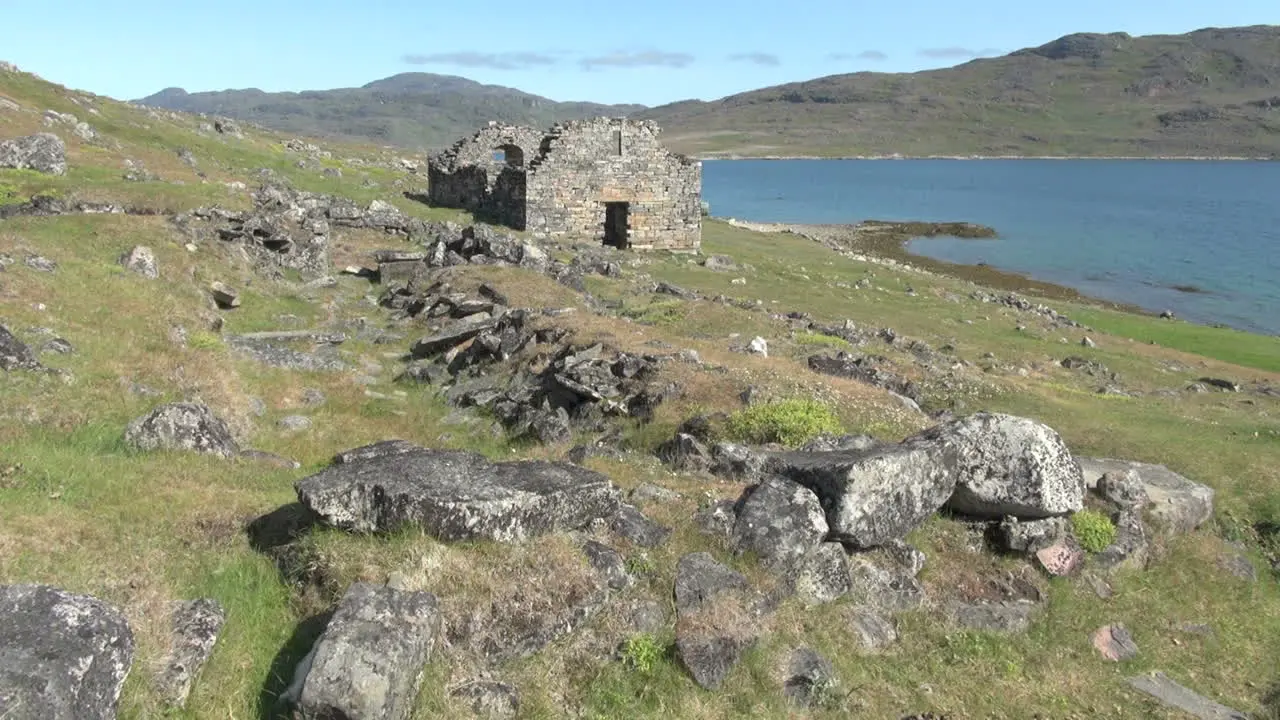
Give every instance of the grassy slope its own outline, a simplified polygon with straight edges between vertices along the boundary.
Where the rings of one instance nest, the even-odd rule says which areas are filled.
[[[1070,36],[1037,49],[990,59],[979,59],[951,68],[903,74],[861,72],[766,88],[708,102],[685,102],[651,109],[642,114],[663,124],[668,142],[679,151],[705,155],[786,155],[831,156],[899,154],[910,156],[942,155],[1225,156],[1273,156],[1280,151],[1280,121],[1273,110],[1249,104],[1271,98],[1280,72],[1280,27],[1264,27],[1201,31],[1177,36]],[[1213,110],[1208,118],[1160,118],[1192,107]]]
[[[127,610],[139,639],[139,658],[122,699],[123,718],[159,716],[149,682],[163,647],[168,600],[211,595],[228,607],[230,621],[181,718],[271,717],[271,702],[315,628],[306,622],[354,577],[380,581],[399,570],[448,602],[481,603],[580,572],[582,560],[555,537],[516,550],[481,543],[447,548],[410,531],[385,540],[319,532],[308,540],[326,586],[298,593],[245,538],[244,522],[293,501],[292,481],[319,467],[338,449],[389,437],[510,456],[552,457],[564,448],[511,448],[482,423],[458,425],[431,391],[390,385],[397,363],[383,354],[402,348],[350,343],[343,349],[381,381],[373,398],[349,376],[274,371],[236,358],[205,327],[212,313],[201,287],[215,277],[246,286],[244,307],[226,315],[227,333],[255,330],[320,324],[329,316],[381,318],[362,298],[373,291],[364,280],[344,276],[337,287],[317,290],[262,282],[208,246],[189,253],[162,220],[128,216],[9,220],[0,226],[0,250],[20,260],[0,276],[0,320],[29,341],[35,326],[50,327],[77,346],[76,354],[43,359],[74,374],[74,383],[10,373],[0,385],[0,466],[22,466],[0,477],[0,582],[41,581],[99,595]],[[965,370],[958,386],[932,397],[1038,417],[1058,429],[1076,451],[1161,462],[1220,491],[1215,527],[1176,542],[1155,570],[1116,577],[1114,598],[1100,601],[1081,581],[1048,582],[1049,611],[1028,635],[1010,638],[950,631],[929,613],[909,613],[898,621],[903,642],[877,657],[860,656],[845,631],[846,602],[813,609],[786,604],[762,641],[719,693],[699,691],[668,655],[647,674],[608,659],[617,620],[606,616],[538,656],[502,667],[501,676],[521,688],[526,717],[801,717],[781,704],[776,677],[790,647],[809,643],[835,661],[844,685],[818,717],[888,717],[925,709],[967,717],[1171,717],[1124,686],[1123,677],[1154,667],[1241,710],[1261,710],[1280,665],[1280,589],[1272,576],[1248,585],[1217,567],[1226,535],[1250,540],[1249,523],[1280,520],[1280,424],[1275,400],[1219,394],[1121,398],[1094,395],[1092,384],[1055,365],[1067,353],[1104,361],[1136,391],[1183,387],[1200,375],[1278,379],[1263,340],[1063,304],[1058,309],[1121,335],[1094,334],[1097,349],[1061,346],[1059,335],[999,308],[970,301],[961,281],[913,276],[847,260],[801,238],[748,233],[713,221],[706,226],[704,251],[729,254],[752,269],[714,274],[680,257],[642,256],[631,269],[702,291],[763,299],[766,307],[896,329],[992,370]],[[198,136],[195,118],[162,119],[96,99],[97,117],[71,102],[67,92],[24,76],[0,75],[0,92],[38,114],[0,112],[0,138],[35,131],[43,108],[76,113],[122,145],[117,151],[69,141],[72,171],[62,180],[0,170],[0,183],[19,195],[37,189],[185,209],[201,204],[244,205],[248,198],[218,181],[251,181],[255,167],[274,167],[303,187],[392,200],[411,213],[436,213],[401,199],[395,182],[417,183],[383,166],[343,162],[342,180],[297,168],[271,137],[254,134],[242,141]],[[922,425],[876,389],[811,375],[802,365],[813,341],[756,312],[637,294],[635,281],[591,278],[592,292],[655,324],[626,323],[577,314],[576,332],[637,349],[653,338],[697,350],[726,374],[681,372],[690,397],[662,408],[652,426],[629,429],[629,444],[646,451],[698,408],[735,408],[737,391],[752,384],[778,396],[815,395],[834,401],[848,429],[899,438]],[[200,397],[229,419],[246,444],[297,458],[305,467],[289,471],[189,456],[133,454],[119,442],[126,422],[164,399]],[[687,518],[705,496],[736,497],[740,487],[665,471],[642,452],[621,461],[591,461],[626,489],[647,481],[678,489],[685,499],[648,512],[678,529],[671,544],[651,552],[622,547],[642,579],[637,591],[668,603],[676,558],[706,548],[763,582],[754,564],[691,530]],[[939,596],[1013,567],[964,550],[971,537],[954,521],[934,519],[910,538],[930,556],[925,579]],[[533,305],[573,305],[578,299],[556,284],[520,271],[479,268],[472,272]],[[1089,647],[1088,632],[1115,620],[1131,628],[1143,654],[1122,666],[1102,662]],[[416,718],[466,716],[444,689],[467,674],[438,662],[429,668]],[[115,257],[138,242],[156,248],[162,280],[147,282],[115,267]],[[392,239],[350,233],[335,241],[335,265],[359,262],[370,249],[396,246]],[[140,160],[171,183],[125,183],[117,180],[124,157]],[[726,351],[734,332],[770,339],[768,360]],[[302,412],[314,418],[313,430],[290,434],[275,427],[279,416]],[[175,146],[191,147],[212,182],[205,184],[173,154]],[[35,273],[20,263],[29,251],[58,261],[56,274]],[[317,410],[302,407],[303,388],[322,389],[329,401]],[[371,148],[347,147],[334,157],[381,159]],[[1211,637],[1182,633],[1182,623],[1210,623]],[[186,348],[168,339],[173,324],[191,331]],[[128,392],[130,382],[157,389],[157,399]],[[903,352],[885,349],[907,374],[914,371]],[[870,290],[844,289],[864,276],[873,280]],[[251,397],[265,402],[265,415],[253,413]]]

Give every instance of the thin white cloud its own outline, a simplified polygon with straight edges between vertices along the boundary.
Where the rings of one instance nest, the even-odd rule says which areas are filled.
[[[735,62],[745,62],[765,66],[777,66],[781,63],[779,56],[769,53],[759,52],[735,53],[728,58]]]
[[[547,53],[531,52],[486,53],[470,51],[427,54],[407,54],[401,57],[404,63],[416,65],[444,65],[468,68],[481,68],[503,70],[517,70],[554,65],[559,61]]]
[[[979,50],[974,50],[962,47],[945,47],[941,48],[929,48],[918,50],[918,56],[934,59],[968,59],[997,56],[1003,54],[1001,50],[992,48],[986,48]]]
[[[869,61],[883,61],[888,59],[888,55],[882,51],[874,50],[867,50],[857,53],[832,53],[827,56],[827,60],[838,61],[856,60]]]
[[[643,51],[639,52],[616,52],[605,55],[582,58],[579,63],[584,70],[591,70],[608,67],[615,68],[658,67],[674,68],[678,69],[687,67],[694,61],[694,57],[687,53],[678,53],[658,51]]]

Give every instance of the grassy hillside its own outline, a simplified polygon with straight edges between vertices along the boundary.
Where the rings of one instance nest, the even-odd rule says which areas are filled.
[[[338,268],[373,265],[373,251],[422,249],[399,236],[334,226],[330,239],[334,282],[258,274],[230,242],[185,234],[171,217],[205,205],[244,210],[265,174],[366,205],[382,199],[413,219],[469,222],[467,217],[405,199],[424,188],[394,154],[366,145],[327,143],[328,157],[286,151],[287,136],[250,130],[241,138],[202,131],[196,116],[137,108],[0,70],[0,129],[0,140],[51,130],[67,141],[66,176],[0,169],[0,205],[15,205],[37,194],[154,209],[161,215],[78,214],[0,219],[0,321],[60,374],[0,371],[0,584],[37,581],[104,598],[127,615],[139,647],[119,705],[121,718],[280,718],[278,697],[343,591],[352,581],[395,582],[435,593],[451,622],[520,623],[560,609],[590,572],[575,536],[556,533],[524,544],[438,541],[417,529],[365,536],[311,527],[277,553],[250,529],[296,505],[293,482],[327,466],[336,451],[396,437],[431,447],[476,450],[491,458],[562,459],[573,444],[603,442],[619,451],[581,460],[625,491],[646,487],[641,509],[674,532],[665,543],[646,549],[601,529],[590,536],[617,549],[633,582],[602,610],[530,656],[486,666],[458,636],[440,643],[426,670],[413,718],[472,717],[471,705],[453,692],[477,677],[508,683],[519,692],[521,718],[896,718],[927,711],[946,718],[1179,718],[1125,683],[1130,676],[1158,669],[1205,696],[1260,717],[1280,717],[1280,581],[1280,399],[1262,389],[1280,387],[1280,340],[1124,314],[1085,303],[1052,301],[1053,308],[1094,328],[1070,328],[1039,313],[991,302],[971,283],[850,258],[795,235],[755,233],[712,220],[705,224],[703,252],[729,256],[735,268],[717,272],[686,256],[623,253],[569,242],[544,248],[554,259],[613,263],[585,277],[586,294],[533,270],[470,263],[432,273],[464,292],[486,283],[517,307],[558,309],[538,319],[579,343],[640,354],[695,350],[699,360],[663,364],[660,378],[682,388],[645,422],[633,418],[550,445],[512,438],[489,413],[455,407],[432,385],[398,382],[409,346],[439,320],[399,315],[377,304],[384,287]],[[1024,558],[991,552],[981,524],[938,513],[906,538],[928,557],[920,579],[928,601],[891,616],[899,641],[873,653],[861,644],[850,620],[863,610],[852,597],[814,606],[789,597],[754,628],[761,636],[715,692],[698,688],[675,657],[672,587],[678,559],[704,550],[767,590],[775,582],[751,555],[735,555],[724,537],[699,533],[692,517],[715,501],[738,498],[745,483],[668,468],[654,452],[690,416],[721,411],[745,425],[747,389],[755,401],[817,399],[844,430],[894,442],[937,421],[927,412],[993,410],[1035,418],[1057,429],[1075,454],[1158,462],[1217,491],[1213,519],[1195,532],[1155,543],[1151,567],[1050,578]],[[296,460],[300,466],[131,449],[122,441],[127,423],[164,401],[203,401],[225,420],[241,444]],[[164,709],[155,685],[167,649],[171,601],[212,597],[227,609],[227,623],[183,710]],[[287,370],[261,364],[235,350],[232,335],[285,328],[345,333],[339,372]],[[807,357],[837,348],[883,358],[881,368],[919,384],[924,412],[914,412],[880,386],[810,372]],[[999,600],[1011,593],[1041,597],[1031,629],[1012,634],[957,628],[942,611],[949,603]],[[805,645],[831,659],[835,677],[808,708],[788,704],[781,687],[791,651]],[[1140,650],[1120,664],[1102,659],[1089,635],[1107,623],[1124,623]],[[152,281],[120,268],[117,258],[139,243],[154,248],[160,276]],[[207,293],[214,279],[241,289],[241,307],[220,311]],[[813,328],[847,322],[870,337],[861,348]],[[1205,375],[1237,381],[1241,393],[1188,391]],[[66,120],[42,121],[47,110],[74,114],[95,133],[84,141]],[[756,335],[768,340],[768,357],[735,351]],[[637,632],[630,607],[655,609],[656,621]],[[685,289],[684,297],[652,292],[657,280]],[[1068,355],[1086,359],[1085,370],[1062,367]],[[60,354],[54,335],[74,348]]]
[[[651,109],[641,113],[664,124],[667,142],[683,152],[710,155],[966,155],[1271,156],[1280,154],[1280,26],[1204,29],[1183,35],[1132,37],[1125,34],[1076,34],[999,58],[974,60],[952,68],[905,74],[860,72],[771,87],[709,102],[683,102]]]
[[[441,148],[493,120],[544,128],[557,121],[633,112],[641,106],[613,106],[584,102],[558,102],[510,88],[482,84],[459,77],[420,73],[406,73],[369,83],[363,87],[299,92],[269,93],[254,89],[189,93],[179,88],[170,88],[136,101],[143,104],[166,109],[231,117],[293,134],[389,144],[412,149]]]

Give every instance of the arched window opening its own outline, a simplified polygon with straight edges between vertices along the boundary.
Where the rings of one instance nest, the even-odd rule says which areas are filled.
[[[493,150],[493,161],[498,164],[504,164],[508,167],[519,169],[524,167],[524,153],[522,149],[513,144],[507,144],[498,147]]]

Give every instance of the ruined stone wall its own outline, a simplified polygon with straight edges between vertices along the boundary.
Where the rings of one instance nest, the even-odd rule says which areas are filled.
[[[431,158],[428,163],[429,203],[435,206],[469,210],[485,218],[523,229],[524,170],[529,160],[537,155],[544,134],[531,128],[493,123]],[[505,160],[494,159],[494,151],[502,149],[507,155]]]
[[[701,216],[701,163],[670,152],[658,142],[658,127],[650,122],[600,118],[556,125],[543,140],[538,156],[528,163],[525,227],[537,237],[603,237],[606,202],[629,202],[629,240],[634,249],[696,250],[700,244]],[[618,146],[620,132],[621,154]]]

